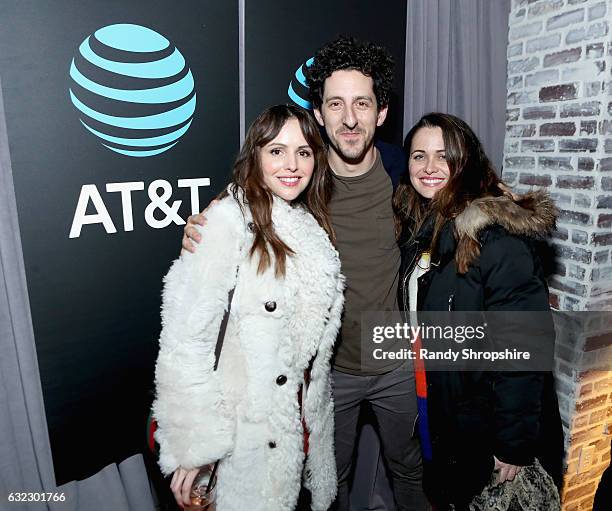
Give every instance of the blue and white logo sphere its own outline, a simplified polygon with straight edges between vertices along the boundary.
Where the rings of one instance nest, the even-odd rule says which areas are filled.
[[[311,66],[315,58],[310,58],[300,66],[296,71],[292,80],[290,81],[288,89],[288,96],[294,103],[303,108],[310,110],[312,109],[312,103],[308,100],[309,94],[309,89],[305,76],[304,69]]]
[[[71,101],[80,113],[80,121],[86,129],[100,139],[104,146],[120,154],[136,157],[154,156],[172,148],[191,126],[196,105],[196,96],[193,76],[182,55],[164,36],[146,27],[132,24],[115,24],[101,28],[83,41],[71,64],[70,70],[71,84],[69,90]]]

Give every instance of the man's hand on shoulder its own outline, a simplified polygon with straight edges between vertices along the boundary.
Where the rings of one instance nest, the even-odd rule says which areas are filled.
[[[206,217],[206,213],[210,207],[219,201],[215,198],[201,213],[189,216],[187,223],[184,228],[184,231],[182,239],[182,252],[185,251],[194,253],[198,244],[202,241],[202,237],[196,226],[205,226],[207,221]]]

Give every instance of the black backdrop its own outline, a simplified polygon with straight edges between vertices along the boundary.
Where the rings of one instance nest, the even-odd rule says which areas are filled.
[[[178,179],[210,178],[210,186],[198,189],[202,206],[223,187],[239,144],[239,3],[231,0],[140,1],[134,0],[58,0],[50,3],[33,0],[0,0],[0,65],[10,152],[36,344],[57,483],[85,477],[144,448],[144,423],[151,400],[153,368],[157,350],[161,280],[179,250],[182,226],[171,222],[166,228],[151,228],[143,216],[150,201],[146,188],[158,178],[167,181],[174,191],[166,202],[183,201],[178,212],[185,219],[191,212],[190,189],[177,187]],[[155,156],[137,158],[112,152],[80,124],[81,115],[70,101],[70,64],[82,41],[100,28],[120,23],[141,25],[162,34],[181,52],[194,77],[197,103],[191,126],[175,147]],[[288,102],[287,88],[297,68],[322,44],[342,33],[378,41],[390,49],[396,60],[395,99],[382,138],[398,143],[401,139],[406,2],[391,0],[381,5],[367,0],[299,2],[249,0],[245,9],[246,124],[272,103]],[[83,225],[79,236],[69,237],[82,186],[94,184],[117,231],[109,234],[101,223]],[[121,193],[106,191],[106,184],[142,182],[145,190],[132,192],[133,229],[125,232]],[[86,215],[101,212],[90,199]],[[153,214],[159,220],[166,216],[159,210]]]

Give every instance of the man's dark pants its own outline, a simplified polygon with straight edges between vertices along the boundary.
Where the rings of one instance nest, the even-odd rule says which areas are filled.
[[[358,420],[362,401],[369,402],[377,422],[384,457],[390,476],[398,511],[427,510],[428,506],[422,487],[422,468],[420,446],[415,434],[417,413],[415,383],[412,365],[407,362],[391,372],[372,376],[353,375],[333,370],[332,377],[335,411],[335,444],[338,475],[338,495],[335,505],[332,509],[339,511],[349,511],[349,480],[354,459]]]

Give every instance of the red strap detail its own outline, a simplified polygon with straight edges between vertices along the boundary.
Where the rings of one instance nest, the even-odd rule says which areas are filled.
[[[303,426],[304,432],[303,437],[304,435],[303,449],[305,454],[307,455],[309,451],[309,433],[304,419],[302,419]]]
[[[420,355],[421,355],[422,341],[420,335],[418,335],[415,340],[412,346],[413,351],[415,352],[414,365],[416,388],[417,396],[422,397],[427,397],[427,392],[426,375],[424,362]]]
[[[309,450],[309,433],[303,412],[303,403],[302,399],[303,397],[302,388],[301,384],[298,391],[298,399],[300,410],[300,416],[302,417],[303,435],[303,449],[305,454],[307,455]],[[308,369],[304,371],[304,384],[307,388],[309,384],[310,380],[310,370]]]
[[[155,443],[154,434],[157,429],[157,422],[155,418],[151,415],[149,419],[147,441],[148,446],[151,452],[155,453]]]

